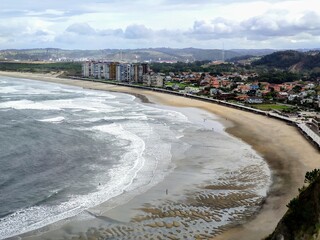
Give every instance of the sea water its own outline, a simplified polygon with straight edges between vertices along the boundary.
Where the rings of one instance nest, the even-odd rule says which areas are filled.
[[[172,161],[172,146],[183,145],[184,134],[192,135],[191,131],[202,131],[205,127],[180,112],[140,103],[134,96],[120,93],[96,91],[51,83],[5,77],[0,77],[0,239],[16,235],[36,229],[69,217],[75,216],[90,208],[98,205],[120,195],[143,192],[162,181],[175,167]],[[213,180],[225,172],[236,171],[247,166],[257,166],[256,172],[259,176],[259,183],[256,192],[264,197],[270,182],[270,173],[265,162],[247,145],[236,142],[219,129],[214,140],[217,150],[210,164],[210,173],[205,171],[201,174],[210,174]],[[230,148],[224,150],[226,139],[233,143]],[[228,160],[224,155],[227,151]]]

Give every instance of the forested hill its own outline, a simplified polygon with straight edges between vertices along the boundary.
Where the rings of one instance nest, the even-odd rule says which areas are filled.
[[[284,51],[275,52],[271,54],[267,55],[256,61],[251,64],[254,66],[263,66],[277,68],[285,70],[289,70],[295,72],[304,71],[302,70],[313,71],[320,71],[320,51],[299,52],[299,51],[288,50]]]
[[[55,48],[43,48],[39,49],[14,49],[0,50],[0,60],[38,61],[46,61],[50,60],[54,61],[65,60],[71,60],[80,61],[88,59],[95,60],[106,60],[117,61],[121,60],[126,61],[157,61],[188,62],[209,60],[210,61],[228,59],[245,55],[249,55],[260,56],[274,52],[274,50],[262,49],[223,50],[219,49],[209,49],[187,48],[155,48],[133,49],[111,49],[89,50],[66,50]]]

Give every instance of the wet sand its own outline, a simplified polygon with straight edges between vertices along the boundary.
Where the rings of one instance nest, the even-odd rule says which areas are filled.
[[[305,172],[320,166],[320,157],[319,153],[298,131],[295,127],[286,124],[278,120],[238,110],[196,100],[150,91],[97,83],[66,79],[59,79],[49,75],[40,75],[20,73],[5,73],[1,72],[0,75],[32,79],[65,84],[100,90],[123,92],[131,94],[138,94],[144,96],[148,101],[170,106],[181,107],[196,107],[215,114],[219,116],[221,121],[228,127],[226,131],[232,135],[251,145],[267,162],[272,172],[272,184],[267,197],[264,202],[260,211],[252,216],[242,216],[241,220],[239,225],[218,231],[218,235],[214,234],[203,236],[198,238],[227,239],[261,239],[271,233],[280,219],[287,209],[286,205],[292,198],[298,194],[298,188],[302,187]],[[176,208],[163,211],[152,206],[148,206],[140,210],[145,211],[147,216],[155,216],[155,221],[150,223],[149,227],[164,228],[169,229],[182,223],[176,222],[163,223],[160,216],[173,215],[172,217],[185,214],[186,218],[200,218],[205,222],[209,216],[215,218],[219,216],[209,215],[204,212],[199,217],[197,212],[191,212],[181,213],[181,208]],[[194,204],[204,205],[212,203],[212,199],[206,200],[206,198],[200,198],[200,202]],[[225,203],[225,199],[215,199],[215,202]],[[235,197],[232,205],[239,201],[239,196]],[[205,186],[208,188],[219,188],[219,186]],[[137,201],[143,201],[143,196],[140,196]],[[174,236],[169,230],[168,236]],[[135,221],[142,220],[136,217]]]

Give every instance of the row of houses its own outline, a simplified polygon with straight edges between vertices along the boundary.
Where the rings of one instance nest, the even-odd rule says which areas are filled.
[[[164,81],[164,76],[161,74],[157,74],[151,71],[148,63],[132,63],[114,62],[92,61],[87,61],[82,64],[82,76],[86,78],[103,79],[129,83],[142,84],[148,86],[163,87]]]

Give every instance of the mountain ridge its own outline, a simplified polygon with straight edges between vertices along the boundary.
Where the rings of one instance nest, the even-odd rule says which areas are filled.
[[[111,60],[115,61],[119,60],[130,61],[170,61],[174,62],[181,61],[185,62],[209,60],[211,61],[224,60],[245,55],[263,56],[263,55],[274,52],[276,50],[268,49],[245,49],[227,50],[215,49],[185,48],[170,48],[161,47],[157,48],[122,49],[109,49],[87,50],[69,50],[57,48],[46,48],[24,49],[8,49],[0,50],[0,59],[5,60],[27,60],[31,61],[33,60],[38,61],[59,60],[63,59],[70,60],[83,60],[87,59],[98,60]]]

